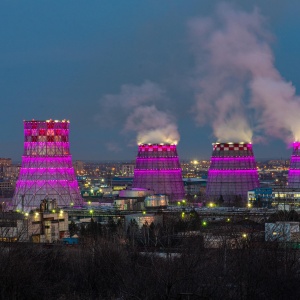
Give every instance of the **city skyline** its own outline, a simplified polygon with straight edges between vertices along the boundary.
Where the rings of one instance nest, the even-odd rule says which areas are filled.
[[[195,92],[191,87],[189,81],[196,64],[189,39],[188,24],[194,18],[212,18],[220,1],[188,1],[177,1],[157,4],[151,1],[124,3],[120,4],[91,2],[89,6],[77,1],[58,3],[47,1],[40,3],[30,1],[26,4],[19,2],[4,2],[0,4],[1,28],[0,36],[2,43],[0,66],[3,72],[0,76],[1,88],[0,95],[2,102],[2,123],[3,129],[0,135],[0,157],[12,157],[13,161],[21,161],[23,146],[23,120],[70,119],[70,129],[71,151],[74,159],[99,161],[112,160],[134,160],[138,149],[136,141],[137,132],[131,129],[142,120],[128,117],[138,107],[133,103],[129,108],[122,104],[123,97],[140,89],[153,100],[153,95],[158,99],[155,104],[147,102],[153,114],[157,114],[168,121],[161,126],[174,125],[170,130],[178,128],[180,139],[178,146],[178,154],[181,159],[209,159],[212,151],[211,143],[216,142],[210,123],[200,127],[192,114]],[[228,1],[238,10],[250,13],[257,8],[265,19],[266,27],[273,36],[270,44],[274,55],[276,68],[287,82],[292,82],[294,87],[299,90],[300,82],[299,75],[300,63],[297,58],[300,48],[298,28],[300,24],[297,13],[300,4],[293,0],[286,4],[274,5],[274,1],[264,1]],[[277,137],[263,136],[263,139],[254,139],[253,148],[257,159],[289,158],[293,148]],[[105,99],[112,103],[112,113],[105,116]]]

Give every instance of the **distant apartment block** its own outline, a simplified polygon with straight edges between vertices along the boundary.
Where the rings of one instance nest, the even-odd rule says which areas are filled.
[[[121,170],[123,176],[133,176],[134,174],[135,165],[133,164],[123,164]]]
[[[83,161],[77,160],[74,162],[73,163],[73,167],[75,171],[75,173],[79,175],[80,173],[81,175],[84,170],[84,165]]]

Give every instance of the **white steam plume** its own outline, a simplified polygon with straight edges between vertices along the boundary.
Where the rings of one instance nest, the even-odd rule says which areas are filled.
[[[176,144],[180,138],[175,120],[170,113],[156,107],[163,106],[168,102],[168,99],[164,92],[159,85],[149,81],[145,81],[142,85],[138,86],[132,85],[122,85],[120,93],[112,95],[105,95],[100,101],[101,113],[95,118],[110,126],[114,125],[111,121],[112,117],[119,126],[124,128],[120,131],[124,133],[127,132],[132,131],[137,133],[137,143],[167,143]]]
[[[125,130],[132,130],[138,132],[137,139],[138,143],[167,143],[176,144],[180,139],[178,131],[173,119],[171,115],[170,115],[165,112],[160,111],[153,105],[149,106],[142,106],[138,107],[131,113],[127,119],[125,126]]]
[[[300,99],[295,94],[295,89],[292,84],[285,81],[274,66],[274,57],[270,46],[271,35],[265,27],[265,21],[257,9],[249,13],[237,10],[230,5],[222,4],[217,7],[215,18],[199,18],[192,20],[189,24],[191,34],[193,50],[197,60],[197,70],[194,85],[196,89],[196,115],[198,123],[212,122],[214,133],[219,140],[252,140],[252,132],[249,125],[249,115],[253,118],[255,125],[254,129],[262,131],[268,135],[279,137],[289,142],[293,139],[300,139]]]

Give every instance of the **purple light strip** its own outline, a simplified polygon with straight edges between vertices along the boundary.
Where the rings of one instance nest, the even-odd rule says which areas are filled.
[[[251,161],[255,160],[253,156],[249,156],[245,157],[211,157],[211,161],[224,161],[222,160],[231,161],[242,160],[247,161],[251,160]]]
[[[51,146],[61,146],[59,145],[66,146],[66,145],[69,146],[70,144],[70,142],[66,142],[58,141],[54,142],[53,140],[53,142],[47,141],[42,141],[34,142],[36,141],[31,141],[29,142],[24,142],[24,146],[30,145],[30,146],[34,145]]]
[[[248,169],[244,170],[236,169],[238,170],[231,169],[229,170],[210,170],[207,172],[212,173],[252,173],[256,172],[256,173],[258,172],[257,169]]]
[[[158,161],[156,160],[161,161],[165,161],[163,160],[168,161],[172,160],[174,161],[178,161],[178,155],[176,158],[176,156],[174,157],[159,157],[155,158],[151,157],[147,158],[142,157],[138,157],[136,158],[137,162],[139,160],[148,161],[146,160]]]
[[[67,174],[69,175],[74,173],[74,169],[72,168],[21,168],[20,170],[20,174],[23,175],[27,174],[34,175],[34,174],[38,175],[43,174],[41,175],[50,174]]]
[[[47,161],[49,162],[53,162],[58,161],[56,162],[67,161],[71,161],[72,157],[70,154],[69,155],[61,156],[62,155],[52,156],[47,156],[49,157],[42,156],[38,157],[32,156],[22,156],[22,161],[31,162],[31,161],[38,162],[43,162]]]
[[[179,172],[177,173],[181,172],[181,168],[177,169],[167,170],[164,169],[162,170],[156,169],[158,170],[151,170],[139,169],[135,169],[134,172],[143,173],[168,173]]]
[[[300,156],[293,156],[295,155],[291,156],[291,162],[297,161],[296,162],[300,161]]]

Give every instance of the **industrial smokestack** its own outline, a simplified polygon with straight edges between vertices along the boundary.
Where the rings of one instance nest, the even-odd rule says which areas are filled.
[[[185,195],[181,168],[177,152],[176,145],[172,144],[140,144],[138,147],[138,154],[136,160],[136,166],[134,174],[133,188],[143,188],[153,190],[157,194],[163,194],[169,196],[169,201],[175,201],[182,200]]]
[[[22,164],[13,199],[13,205],[15,209],[30,210],[39,207],[42,200],[46,198],[57,200],[58,206],[80,205],[82,201],[74,171],[72,164],[72,158],[70,154],[69,131],[69,121],[65,120],[59,121],[55,120],[39,121],[31,120],[33,121],[24,121],[24,153],[22,157]]]
[[[223,200],[225,205],[234,205],[238,200],[245,202],[247,198],[247,192],[250,190],[259,186],[258,174],[256,164],[255,157],[254,157],[251,143],[214,143],[210,167],[208,173],[208,177],[206,193],[211,200],[223,202]]]
[[[288,187],[291,188],[300,188],[300,142],[294,142],[293,145],[293,152],[291,156],[290,163],[290,167],[288,177]]]

